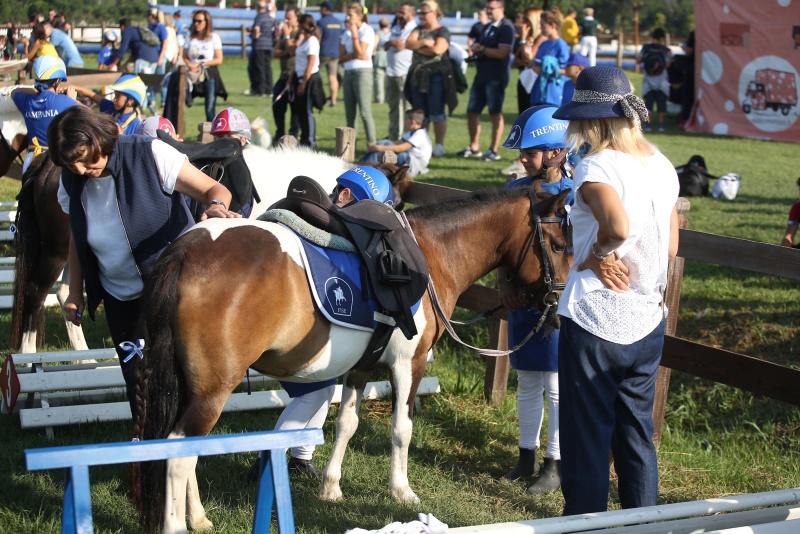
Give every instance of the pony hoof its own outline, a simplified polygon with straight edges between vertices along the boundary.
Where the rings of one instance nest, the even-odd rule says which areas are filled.
[[[409,488],[406,488],[402,490],[396,490],[392,492],[394,499],[399,502],[409,504],[418,504],[420,501],[416,494]]]
[[[343,500],[343,495],[341,490],[338,485],[334,488],[322,488],[320,492],[320,499],[331,502],[335,502]]]
[[[189,526],[193,531],[200,532],[205,532],[213,530],[213,523],[204,516],[200,519],[195,521],[190,521]]]

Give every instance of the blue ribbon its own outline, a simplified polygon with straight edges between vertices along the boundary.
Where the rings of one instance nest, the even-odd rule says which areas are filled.
[[[123,364],[129,362],[134,356],[138,356],[142,360],[144,356],[143,352],[145,344],[143,339],[138,339],[135,343],[130,341],[124,341],[119,344],[119,347],[129,355],[123,360]]]

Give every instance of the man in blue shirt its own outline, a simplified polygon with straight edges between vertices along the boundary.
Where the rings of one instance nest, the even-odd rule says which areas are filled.
[[[83,68],[84,62],[75,44],[68,34],[58,28],[53,28],[50,36],[50,40],[67,67]]]
[[[489,21],[472,47],[477,71],[470,93],[467,111],[470,145],[457,154],[464,157],[480,156],[482,161],[495,161],[501,159],[498,150],[504,124],[502,111],[505,91],[510,75],[509,57],[515,38],[515,29],[513,23],[504,17],[504,0],[488,0],[485,9],[489,16]],[[480,149],[480,114],[487,105],[492,123],[490,147],[481,157]]]
[[[182,20],[181,11],[179,10],[174,12],[173,17],[177,40],[181,54],[185,44],[186,28],[186,24]]]
[[[318,34],[317,36],[320,41],[320,69],[324,66],[327,71],[330,89],[330,98],[331,106],[335,106],[337,99],[339,84],[337,76],[341,34],[344,28],[342,21],[333,14],[334,8],[333,3],[327,0],[320,4],[320,11],[321,17],[317,23]]]
[[[139,30],[136,26],[133,26],[128,18],[124,18],[119,21],[119,25],[121,34],[121,42],[116,57],[109,66],[110,71],[115,66],[121,63],[126,54],[131,52],[127,62],[133,62],[134,66],[133,70],[134,74],[154,74],[158,66],[158,62],[161,55],[162,46],[151,46],[146,44],[141,38]],[[121,64],[119,70],[124,70]]]
[[[273,77],[271,65],[275,34],[275,19],[271,11],[272,4],[261,0],[257,8],[257,13],[250,31],[252,42],[252,48],[248,65],[248,71],[250,78],[250,88],[248,94],[255,96],[266,96],[272,93],[273,87]]]

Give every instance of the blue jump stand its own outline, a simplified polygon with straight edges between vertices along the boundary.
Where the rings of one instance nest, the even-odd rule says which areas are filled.
[[[151,461],[191,456],[205,456],[255,451],[260,449],[260,468],[252,533],[269,533],[272,508],[275,508],[279,534],[290,534],[295,532],[287,463],[285,453],[288,448],[304,445],[316,445],[324,443],[321,428],[286,431],[270,431],[239,434],[155,440],[34,449],[24,450],[27,471],[37,470],[67,468],[67,472],[62,517],[62,533],[93,534],[89,473],[89,466]]]

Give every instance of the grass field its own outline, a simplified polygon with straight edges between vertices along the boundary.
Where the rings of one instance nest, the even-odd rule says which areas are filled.
[[[395,521],[415,520],[417,512],[430,512],[452,527],[559,515],[563,504],[560,494],[532,498],[525,493],[527,484],[498,481],[514,463],[517,447],[515,377],[513,371],[505,403],[490,407],[482,400],[483,360],[444,339],[437,344],[437,359],[426,372],[439,377],[443,393],[424,400],[422,412],[416,417],[409,461],[409,479],[422,502],[413,507],[393,502],[388,493],[390,403],[364,403],[361,423],[343,467],[344,501],[330,504],[317,499],[317,482],[303,478],[293,479],[293,497],[298,533],[340,532],[357,526],[374,529]],[[667,503],[800,486],[800,409],[679,373],[673,373],[660,452],[660,502]],[[795,282],[687,260],[677,335],[798,368],[800,329],[800,289]],[[713,175],[735,172],[742,176],[742,188],[735,202],[693,198],[687,215],[691,229],[771,243],[780,241],[789,207],[796,198],[798,146],[784,143],[688,134],[676,129],[673,117],[668,132],[650,137],[676,166],[695,154],[703,155]],[[55,442],[47,442],[42,431],[20,431],[17,417],[0,417],[0,532],[58,532],[63,486],[62,473],[26,473],[21,459],[24,448],[130,439],[130,424],[99,424],[57,428]],[[202,459],[198,468],[202,496],[217,532],[250,532],[255,489],[243,479],[254,453]],[[466,95],[461,95],[461,103],[450,119],[446,147],[450,155],[433,159],[424,181],[468,189],[501,186],[505,180],[499,173],[516,155],[501,148],[502,161],[486,163],[451,156],[467,144]],[[135,514],[127,499],[127,468],[119,466],[92,469],[92,492],[96,532],[139,532]],[[227,57],[221,70],[230,94],[227,104],[243,110],[251,119],[264,113],[270,124],[269,99],[242,96],[247,83],[245,62]],[[278,416],[275,411],[222,416],[215,433],[270,429]],[[345,125],[342,103],[317,115],[318,148],[333,151],[335,126]],[[68,347],[57,311],[48,311],[47,347],[56,351]],[[324,428],[326,444],[317,449],[316,462],[323,466],[331,451],[337,409],[332,407]],[[83,328],[92,348],[111,345],[102,319]],[[484,346],[489,342],[485,325],[466,329],[465,341]],[[505,102],[506,133],[516,116],[513,80]],[[386,135],[388,106],[373,106],[379,137]],[[3,177],[0,181],[0,201],[15,196],[20,183]],[[187,113],[187,131],[204,118],[200,102]],[[7,348],[10,314],[0,314],[0,344]],[[489,134],[484,120],[483,150]],[[619,506],[612,487],[611,507]],[[641,86],[641,77],[631,74],[634,84]],[[361,137],[358,150],[366,149]]]

